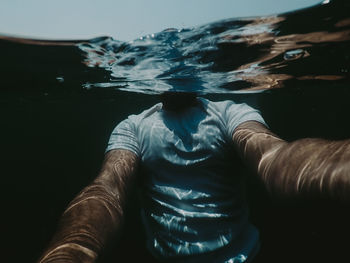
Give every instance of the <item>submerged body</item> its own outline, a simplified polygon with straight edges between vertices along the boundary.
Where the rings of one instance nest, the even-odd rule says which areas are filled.
[[[320,196],[350,202],[350,140],[338,141],[330,141],[319,139],[303,139],[292,142],[286,142],[274,134],[267,128],[258,112],[249,106],[228,101],[222,102],[210,102],[204,99],[195,99],[194,102],[176,112],[170,110],[169,105],[158,104],[138,115],[133,115],[118,125],[112,133],[102,169],[97,178],[80,193],[71,203],[62,216],[61,223],[49,247],[40,260],[41,263],[56,262],[95,262],[112,233],[121,234],[128,194],[137,179],[143,180],[143,220],[148,233],[148,248],[155,257],[164,262],[250,262],[256,253],[258,246],[258,232],[248,221],[246,204],[244,199],[242,179],[234,158],[230,155],[231,150],[235,150],[247,166],[253,170],[269,191],[277,196],[286,196],[294,198],[302,196]],[[136,170],[140,163],[143,171],[142,178],[137,178]]]
[[[254,121],[265,123],[258,112],[245,104],[236,104],[232,101],[218,102],[213,102],[203,99],[198,99],[196,104],[181,111],[166,111],[160,103],[138,115],[133,115],[118,125],[112,133],[107,150],[120,149],[129,150],[135,153],[141,160],[144,178],[140,178],[143,182],[143,220],[147,231],[148,247],[152,254],[159,259],[174,259],[185,262],[199,261],[204,262],[225,262],[231,260],[235,262],[244,262],[249,256],[253,256],[258,250],[258,231],[248,221],[248,209],[245,201],[243,180],[240,169],[239,162],[234,162],[232,135],[237,126],[246,121]]]

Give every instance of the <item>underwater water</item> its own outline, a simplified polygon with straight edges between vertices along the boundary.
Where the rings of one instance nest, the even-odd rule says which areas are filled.
[[[350,138],[349,112],[350,86],[350,1],[334,0],[302,10],[273,16],[225,20],[187,29],[169,29],[128,42],[122,42],[105,36],[89,40],[55,41],[12,38],[0,35],[0,121],[2,198],[1,235],[5,243],[1,248],[2,262],[35,262],[50,239],[60,216],[70,200],[98,174],[110,133],[116,124],[130,114],[137,113],[159,101],[158,94],[164,91],[191,91],[213,100],[231,99],[240,102],[246,102],[259,109],[272,130],[287,141],[307,137],[338,139]],[[248,184],[252,221],[260,228],[262,239],[261,262],[309,262],[349,262],[347,238],[350,234],[349,206],[325,200],[299,200],[285,202],[268,196],[260,184],[250,177]],[[114,262],[118,255],[126,255],[124,248],[141,246],[143,235],[137,224],[134,210],[132,206],[127,228],[130,234],[121,249],[109,248],[101,262]],[[133,253],[127,261],[135,262],[141,254]]]

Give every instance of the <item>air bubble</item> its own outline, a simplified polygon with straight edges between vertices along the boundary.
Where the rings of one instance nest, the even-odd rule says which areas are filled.
[[[304,56],[305,52],[303,49],[297,49],[295,50],[290,50],[286,52],[285,51],[284,58],[286,60],[294,60],[300,58]]]
[[[64,81],[64,77],[60,76],[55,78],[57,79],[56,80],[61,83],[65,82]]]

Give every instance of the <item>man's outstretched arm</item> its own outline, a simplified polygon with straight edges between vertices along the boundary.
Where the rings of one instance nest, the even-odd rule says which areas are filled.
[[[271,193],[293,197],[301,195],[310,196],[320,195],[336,199],[340,199],[350,201],[350,140],[336,141],[331,141],[320,139],[302,139],[289,143],[281,139],[262,124],[252,121],[248,121],[238,126],[233,135],[233,140],[237,150],[247,165],[254,169],[257,174],[262,180]]]
[[[66,263],[77,262],[94,262],[111,234],[121,230],[127,196],[135,180],[135,171],[138,163],[138,159],[136,155],[130,151],[124,150],[112,150],[107,153],[101,170],[97,178],[89,185],[80,192],[73,200],[63,214],[57,231],[51,243],[39,262],[41,263],[58,262]]]

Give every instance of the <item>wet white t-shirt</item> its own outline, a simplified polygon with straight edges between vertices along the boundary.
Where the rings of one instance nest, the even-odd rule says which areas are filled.
[[[245,104],[237,104],[232,101],[213,102],[199,97],[197,105],[177,113],[164,110],[161,103],[154,106],[138,115],[132,115],[118,125],[113,131],[108,144],[107,151],[114,149],[126,149],[131,151],[141,158],[144,172],[142,201],[143,207],[143,219],[146,230],[149,250],[157,258],[183,262],[244,262],[255,254],[258,246],[258,231],[248,221],[248,211],[244,194],[244,181],[232,157],[232,136],[236,127],[240,124],[247,121],[257,121],[266,125],[258,111]]]

